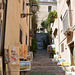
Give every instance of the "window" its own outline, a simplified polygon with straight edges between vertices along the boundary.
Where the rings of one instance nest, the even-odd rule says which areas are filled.
[[[28,20],[29,16],[27,16],[26,18],[27,26],[28,24]],[[28,6],[27,8],[27,14],[28,12]]]
[[[25,12],[25,4],[24,0],[23,1],[23,12]]]
[[[48,12],[52,11],[51,10],[51,6],[48,6]]]
[[[20,44],[22,44],[22,30],[20,28]]]
[[[26,36],[26,45],[27,43],[27,34]]]
[[[62,43],[61,46],[61,52],[64,52],[64,43]]]
[[[62,22],[62,14],[60,17],[60,18]]]
[[[0,3],[0,9],[2,9],[2,3]]]

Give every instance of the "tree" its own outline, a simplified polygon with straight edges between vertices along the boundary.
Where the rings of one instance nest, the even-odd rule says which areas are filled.
[[[57,18],[57,13],[54,9],[54,11],[50,11],[46,20],[41,22],[42,27],[46,29],[49,36],[50,43],[51,45],[51,40],[52,36],[50,35],[52,35],[51,24],[52,23],[54,22],[55,18]]]
[[[41,23],[42,27],[46,29],[47,27],[46,21],[42,21]]]

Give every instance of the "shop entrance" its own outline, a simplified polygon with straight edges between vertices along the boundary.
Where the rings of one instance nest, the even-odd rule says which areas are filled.
[[[72,66],[75,65],[75,52],[74,47],[74,43],[73,43],[69,45],[71,46],[70,47],[71,59],[71,64]]]

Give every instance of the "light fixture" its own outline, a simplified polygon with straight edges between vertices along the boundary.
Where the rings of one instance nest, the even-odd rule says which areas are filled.
[[[39,7],[35,4],[32,4],[30,7],[30,9],[31,13],[25,13],[21,13],[21,17],[23,18],[28,16],[29,15],[34,15],[32,13],[36,13],[36,12],[38,8]],[[26,6],[29,6],[30,4],[31,3],[26,3]]]
[[[29,15],[34,15],[31,13],[27,14],[29,13],[21,13],[21,18],[27,17]]]
[[[33,4],[31,7],[31,11],[32,13],[36,13],[36,12],[38,8],[37,4]]]

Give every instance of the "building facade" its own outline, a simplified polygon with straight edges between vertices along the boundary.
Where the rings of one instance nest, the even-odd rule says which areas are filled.
[[[61,54],[61,57],[65,59],[67,63],[68,62],[72,65],[70,66],[74,66],[75,64],[75,20],[74,22],[75,18],[75,1],[73,0],[58,0],[57,3],[57,14],[58,12],[57,25],[56,23],[57,26],[57,30],[55,27],[54,29],[56,32],[54,34],[55,37],[56,35],[55,40],[58,36],[58,42],[55,43],[57,44],[58,43],[57,51]]]
[[[13,0],[14,1],[10,0],[0,0],[0,55],[1,55],[1,52],[3,53],[3,56],[1,57],[5,58],[3,60],[3,69],[4,67],[3,72],[4,74],[2,75],[14,75],[12,74],[20,75],[21,72],[20,71],[19,63],[20,61],[24,61],[25,59],[20,57],[19,52],[20,54],[19,45],[24,45],[26,47],[26,51],[28,54],[29,50],[29,30],[30,26],[28,25],[30,25],[29,20],[29,15],[23,15],[25,14],[29,14],[29,9],[30,7],[25,3],[29,3],[29,0],[15,0],[17,1]],[[12,56],[13,54],[15,59],[13,60],[16,60],[16,65],[13,61],[13,64],[15,64],[16,69],[15,71],[13,70],[14,66],[15,65],[10,64],[12,63],[12,59],[11,58]],[[3,34],[4,34],[3,39],[1,39],[2,35]],[[3,42],[3,46],[1,45],[2,43],[2,40],[4,40]],[[2,50],[1,46],[3,47],[3,50],[2,52],[1,50]],[[17,53],[17,58],[15,58],[15,56]],[[15,52],[15,55],[12,53]],[[0,63],[2,63],[1,61]],[[4,32],[6,33],[3,33]],[[10,56],[11,54],[11,57]]]
[[[37,12],[38,16],[38,20],[37,25],[38,23],[37,29],[38,29],[37,33],[42,33],[40,32],[44,33],[47,33],[46,29],[43,29],[41,25],[41,22],[47,19],[48,15],[50,11],[56,10],[57,3],[56,0],[38,0],[39,4],[39,11]]]
[[[3,34],[2,36],[3,32],[3,24],[4,18],[3,20],[4,11],[3,0],[0,0],[0,75],[4,74],[3,73],[3,59],[2,61],[3,57],[2,59],[3,53],[2,54],[3,49]],[[5,2],[4,1],[4,3],[5,3]]]
[[[21,14],[23,13],[27,13],[30,11],[28,10],[29,8],[30,7],[26,6],[26,2],[28,1],[22,0],[24,1],[18,0],[16,0],[16,3],[15,0],[13,1],[9,0],[11,1],[8,1],[7,12],[6,25],[5,41],[5,49],[8,49],[8,46],[11,45],[15,45],[20,43],[21,44],[25,44],[29,45],[29,16],[28,16],[24,18],[22,18]],[[8,42],[9,41],[11,42]]]

